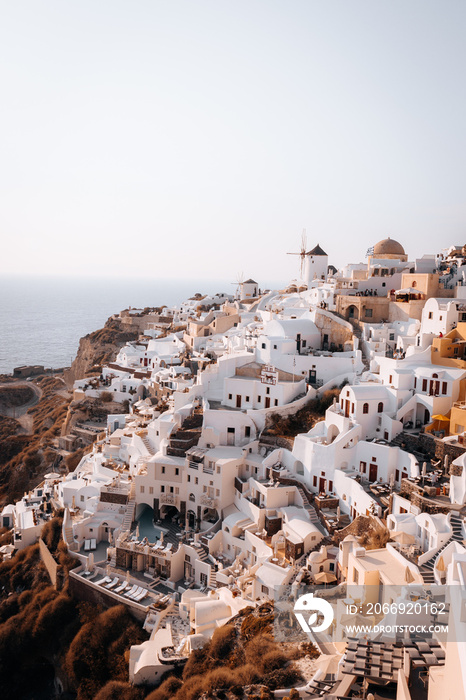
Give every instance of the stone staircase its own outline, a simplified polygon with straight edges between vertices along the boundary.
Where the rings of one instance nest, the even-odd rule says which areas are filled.
[[[65,538],[68,545],[68,549],[71,551],[78,551],[79,547],[77,543],[74,540],[73,530],[71,524],[69,524],[65,526],[64,531]]]
[[[419,567],[420,572],[426,584],[431,584],[435,583],[434,568],[435,563],[440,555],[452,541],[458,541],[461,545],[463,541],[462,524],[462,517],[455,513],[452,513],[451,518],[452,536],[436,553],[432,558]]]
[[[150,455],[154,455],[155,453],[155,451],[150,442],[147,436],[141,438],[147,450]]]
[[[216,571],[212,568],[211,569],[209,580],[209,588],[215,590],[217,587]]]
[[[200,548],[197,548],[197,558],[201,561],[210,563],[208,559],[208,552],[202,547]]]
[[[462,529],[463,517],[456,513],[451,513],[450,523],[452,527],[452,539],[462,543],[464,538]]]
[[[131,530],[131,526],[134,520],[136,504],[135,497],[135,487],[134,482],[131,486],[129,497],[126,507],[126,510],[121,529],[122,532]]]

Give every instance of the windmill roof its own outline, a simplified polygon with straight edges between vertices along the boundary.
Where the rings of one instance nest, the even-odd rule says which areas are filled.
[[[257,284],[257,282],[250,278],[251,279],[249,279],[242,283],[244,284]]]
[[[322,256],[327,256],[327,253],[321,248],[319,244],[317,244],[314,248],[307,253],[307,255]]]

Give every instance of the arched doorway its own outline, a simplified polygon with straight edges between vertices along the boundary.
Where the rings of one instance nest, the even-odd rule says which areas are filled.
[[[193,529],[195,528],[196,522],[196,516],[194,511],[192,510],[188,510],[187,513],[187,524],[188,528]]]
[[[352,304],[348,307],[347,314],[347,319],[350,320],[358,320],[359,318],[359,312],[358,307]]]

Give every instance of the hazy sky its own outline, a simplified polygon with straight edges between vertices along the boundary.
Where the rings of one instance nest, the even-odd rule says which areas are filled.
[[[299,248],[302,229],[307,228],[309,247],[321,243],[334,265],[362,261],[368,246],[387,236],[400,240],[411,259],[453,243],[466,244],[465,127],[466,3],[462,0],[229,0],[16,0],[1,0],[0,13],[0,273],[29,272],[129,276],[236,278],[239,271],[262,282],[296,276],[297,260],[285,253]]]

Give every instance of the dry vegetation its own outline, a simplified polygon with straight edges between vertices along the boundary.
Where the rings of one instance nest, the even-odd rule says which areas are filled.
[[[131,700],[142,700],[143,694],[137,689],[132,689],[127,682],[128,673],[127,652],[131,644],[141,643],[147,636],[130,616],[124,605],[104,610],[93,605],[75,600],[69,595],[66,573],[79,562],[69,556],[61,537],[62,513],[43,526],[42,537],[59,564],[65,584],[60,591],[54,589],[39,556],[39,545],[33,545],[17,553],[13,559],[0,564],[0,677],[2,681],[2,698],[31,698],[45,694],[56,674],[68,685],[67,690],[76,694],[77,700],[90,700],[102,691],[101,699],[113,697],[104,690],[107,684],[117,683],[120,698]]]
[[[54,377],[42,376],[35,381],[42,390],[42,396],[39,402],[26,413],[32,418],[32,433],[26,436],[19,422],[11,418],[0,416],[0,503],[10,502],[18,499],[28,490],[37,484],[42,476],[53,468],[59,460],[54,446],[67,412],[69,401],[59,393],[64,387],[62,382]]]
[[[326,410],[332,405],[334,398],[338,398],[340,391],[339,387],[324,392],[322,396],[310,401],[293,415],[283,416],[277,413],[272,413],[269,419],[269,423],[264,431],[265,435],[284,437],[294,437],[300,433],[308,432],[316,423],[324,418]]]
[[[293,662],[292,655],[283,650],[271,635],[273,614],[262,614],[259,607],[258,615],[249,608],[242,612],[229,624],[216,630],[210,642],[201,649],[193,651],[185,666],[181,677],[172,676],[165,680],[158,688],[148,695],[147,700],[191,700],[217,698],[227,700],[246,697],[258,699],[271,698],[273,690],[292,686],[303,682]]]
[[[367,550],[384,548],[390,539],[390,533],[388,528],[382,526],[372,519],[370,527],[359,537],[359,544],[367,549]]]

